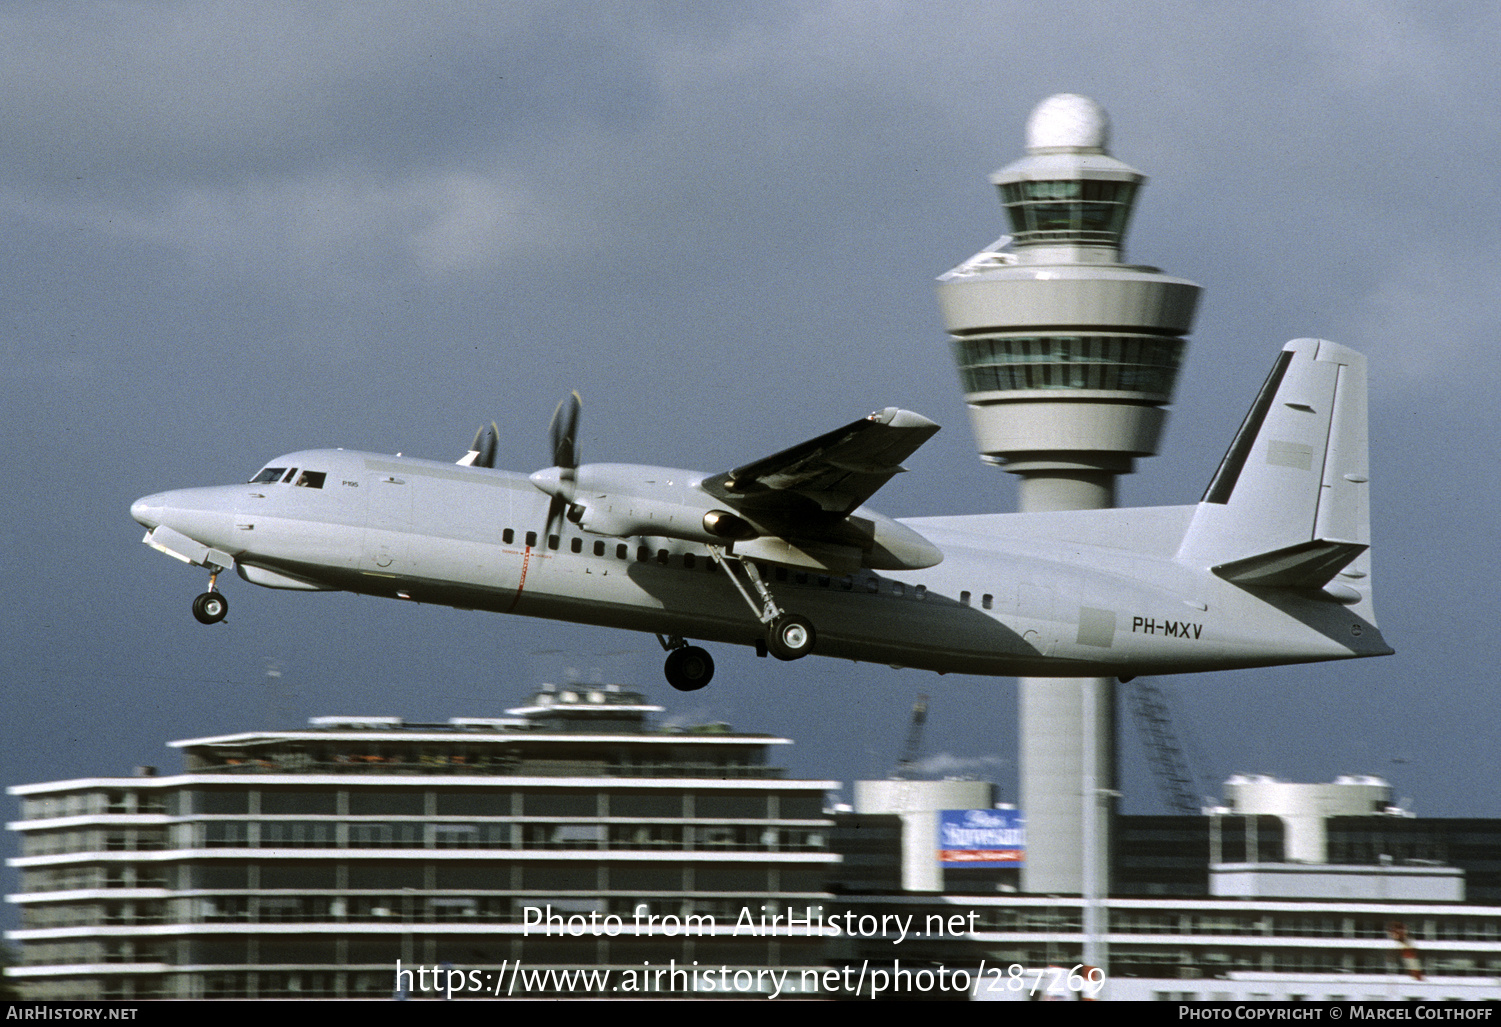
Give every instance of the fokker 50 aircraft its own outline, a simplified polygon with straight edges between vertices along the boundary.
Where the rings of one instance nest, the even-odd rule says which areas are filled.
[[[338,591],[653,632],[668,652],[665,676],[679,690],[702,688],[714,674],[711,655],[688,639],[745,645],[787,661],[812,654],[947,672],[993,675],[1124,677],[1276,665],[1391,654],[1374,621],[1370,579],[1365,367],[1362,355],[1327,341],[1300,338],[1285,347],[1197,506],[890,519],[863,505],[939,427],[920,415],[892,407],[782,452],[717,474],[650,466],[579,463],[577,394],[553,416],[553,466],[528,475],[494,469],[497,429],[483,430],[458,464],[339,450],[312,450],[277,457],[247,483],[147,495],[131,507],[150,547],[211,572],[192,612],[205,625],[224,620],[228,603],[215,584],[225,569],[268,588]]]

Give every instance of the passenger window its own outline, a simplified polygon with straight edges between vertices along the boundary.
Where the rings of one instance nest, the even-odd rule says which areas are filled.
[[[847,575],[840,579],[840,587],[846,591],[851,591],[853,584],[853,580],[852,576]]]
[[[926,589],[925,585],[920,584],[915,587],[914,593],[917,600],[923,600],[926,595]]]
[[[990,594],[984,594],[982,597],[982,607],[987,610],[992,609],[993,605],[993,596]]]
[[[616,558],[619,559],[624,560],[628,558],[628,545],[621,543],[616,546]]]
[[[533,531],[526,532],[525,543],[527,547],[535,547],[537,543],[537,533]]]
[[[600,557],[604,556],[606,551],[606,544],[601,540],[595,540],[593,547],[594,556]]]
[[[960,592],[960,601],[962,605],[969,606],[971,602],[971,594],[968,590]]]
[[[683,556],[683,567],[690,570],[694,568],[696,564],[695,554],[691,553],[685,553]]]
[[[305,487],[322,489],[326,479],[326,472],[304,471],[295,484],[299,487]]]
[[[901,582],[892,582],[892,594],[897,597],[905,597],[905,585]]]
[[[583,544],[582,539],[578,537],[574,537],[571,541],[570,548],[573,553],[577,554],[582,552]]]
[[[662,549],[658,551],[657,558],[658,563],[662,565],[666,565],[669,563],[670,555],[667,549]]]
[[[641,545],[637,551],[637,562],[648,562],[651,558],[651,551],[648,546]]]
[[[503,544],[511,544],[514,540],[514,530],[510,528],[505,528],[502,534],[502,538]]]
[[[808,582],[808,574],[803,571],[796,571],[793,576],[794,583],[800,585],[806,585]]]
[[[788,570],[784,567],[780,567],[775,568],[774,577],[777,582],[784,582],[788,581]]]
[[[548,537],[548,548],[555,551],[560,548],[560,536],[556,534],[550,534]]]
[[[866,580],[866,590],[871,594],[878,594],[880,586],[880,579],[876,577],[872,577]]]
[[[829,575],[817,575],[817,584],[821,587],[827,588],[830,585],[831,579]]]

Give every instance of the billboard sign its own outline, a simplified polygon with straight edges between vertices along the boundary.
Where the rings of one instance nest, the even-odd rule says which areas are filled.
[[[946,867],[997,868],[1021,866],[1025,861],[1025,821],[1020,811],[1013,809],[976,809],[972,810],[945,810],[940,812],[938,847],[939,863]]]

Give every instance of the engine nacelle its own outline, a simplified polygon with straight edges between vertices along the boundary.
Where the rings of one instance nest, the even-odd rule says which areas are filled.
[[[702,507],[656,501],[637,496],[608,495],[581,500],[576,508],[581,512],[575,521],[581,530],[595,534],[617,537],[641,536],[675,538],[707,544],[720,544],[738,537],[754,537],[757,533],[748,523],[736,517],[750,535],[724,535],[710,529],[709,515],[717,511],[707,511]],[[713,523],[722,530],[732,528],[731,523],[716,519]]]
[[[695,471],[632,465],[587,464],[565,474],[553,467],[530,476],[540,490],[568,502],[567,519],[588,533],[619,538],[642,536],[672,538],[709,545],[738,544],[735,551],[750,557],[795,566],[839,568],[862,566],[875,570],[920,569],[942,561],[942,553],[915,530],[862,506],[841,522],[810,533],[795,531],[786,538],[718,504],[722,502],[698,488]]]
[[[742,541],[756,538],[760,533],[756,528],[742,517],[724,510],[711,510],[703,516],[703,526],[711,535],[725,540]]]

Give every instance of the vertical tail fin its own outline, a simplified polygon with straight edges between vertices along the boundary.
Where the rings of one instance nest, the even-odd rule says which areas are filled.
[[[1221,576],[1241,584],[1268,587],[1322,588],[1331,598],[1358,607],[1370,622],[1369,490],[1365,358],[1353,350],[1325,340],[1296,339],[1285,346],[1202,498],[1178,553],[1180,560],[1211,567]]]

